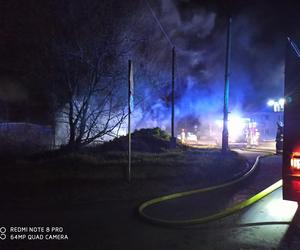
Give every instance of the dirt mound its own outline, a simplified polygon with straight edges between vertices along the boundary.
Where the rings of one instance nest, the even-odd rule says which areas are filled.
[[[159,153],[169,149],[170,145],[170,136],[164,131],[157,127],[155,128],[143,129],[137,130],[132,133],[132,151],[143,152]],[[123,151],[127,150],[128,146],[128,136],[122,136],[120,137],[96,147],[98,151],[99,150],[103,152],[112,151]]]

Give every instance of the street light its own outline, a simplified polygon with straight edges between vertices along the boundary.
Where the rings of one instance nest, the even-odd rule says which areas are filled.
[[[267,103],[268,106],[273,107],[274,112],[283,112],[284,110],[285,99],[283,98],[278,99],[280,100],[276,100],[270,99]]]
[[[273,107],[273,111],[279,115],[278,117],[278,121],[281,122],[282,120],[281,114],[284,110],[284,105],[286,101],[284,98],[279,98],[278,100],[270,99],[267,103],[268,106]]]
[[[278,102],[281,108],[283,109],[284,108],[285,100],[284,98],[280,98]]]
[[[268,106],[273,106],[275,103],[276,102],[272,99],[270,99],[267,103]]]

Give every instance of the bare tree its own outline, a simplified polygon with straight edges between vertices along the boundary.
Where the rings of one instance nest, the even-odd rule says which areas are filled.
[[[67,86],[67,102],[62,112],[63,114],[63,122],[68,123],[68,145],[72,147],[77,147],[88,144],[99,138],[101,139],[104,135],[112,135],[121,125],[126,116],[126,112],[124,102],[120,101],[120,93],[118,90],[118,81],[115,76],[107,77],[102,76],[99,68],[99,64],[93,65],[87,65],[87,71],[84,75],[77,78],[75,72],[71,73],[70,67],[66,62],[65,74]]]
[[[90,143],[96,140],[102,140],[105,135],[115,136],[127,115],[126,103],[127,99],[126,91],[127,85],[127,61],[129,52],[134,48],[139,41],[132,39],[129,34],[125,32],[130,15],[122,15],[125,17],[114,18],[115,13],[118,1],[104,1],[99,4],[97,1],[85,1],[74,3],[67,1],[68,13],[63,12],[64,17],[61,21],[61,34],[56,35],[53,39],[54,48],[58,56],[60,79],[57,92],[64,104],[61,111],[60,120],[67,125],[67,133],[68,137],[67,146],[72,148],[76,148]],[[68,31],[68,37],[63,36]]]

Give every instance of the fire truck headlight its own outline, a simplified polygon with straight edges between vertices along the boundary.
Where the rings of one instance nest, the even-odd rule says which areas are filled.
[[[279,103],[280,107],[283,107],[285,103],[285,99],[284,98],[280,98],[282,99],[279,99]]]

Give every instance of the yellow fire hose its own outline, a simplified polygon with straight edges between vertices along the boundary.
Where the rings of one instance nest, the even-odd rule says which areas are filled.
[[[222,184],[205,188],[192,190],[188,191],[175,193],[168,195],[166,195],[152,199],[141,204],[138,209],[139,215],[148,221],[157,224],[167,226],[185,226],[205,223],[220,219],[237,212],[248,206],[249,206],[271,193],[282,186],[282,180],[278,181],[262,191],[248,199],[237,204],[220,212],[204,217],[192,219],[180,220],[168,220],[150,216],[143,211],[148,207],[162,202],[192,195],[211,191],[231,186],[247,178],[253,173],[257,166],[259,162],[260,158],[270,156],[275,154],[268,152],[268,154],[263,156],[258,156],[254,164],[248,172],[239,178],[229,182]]]

